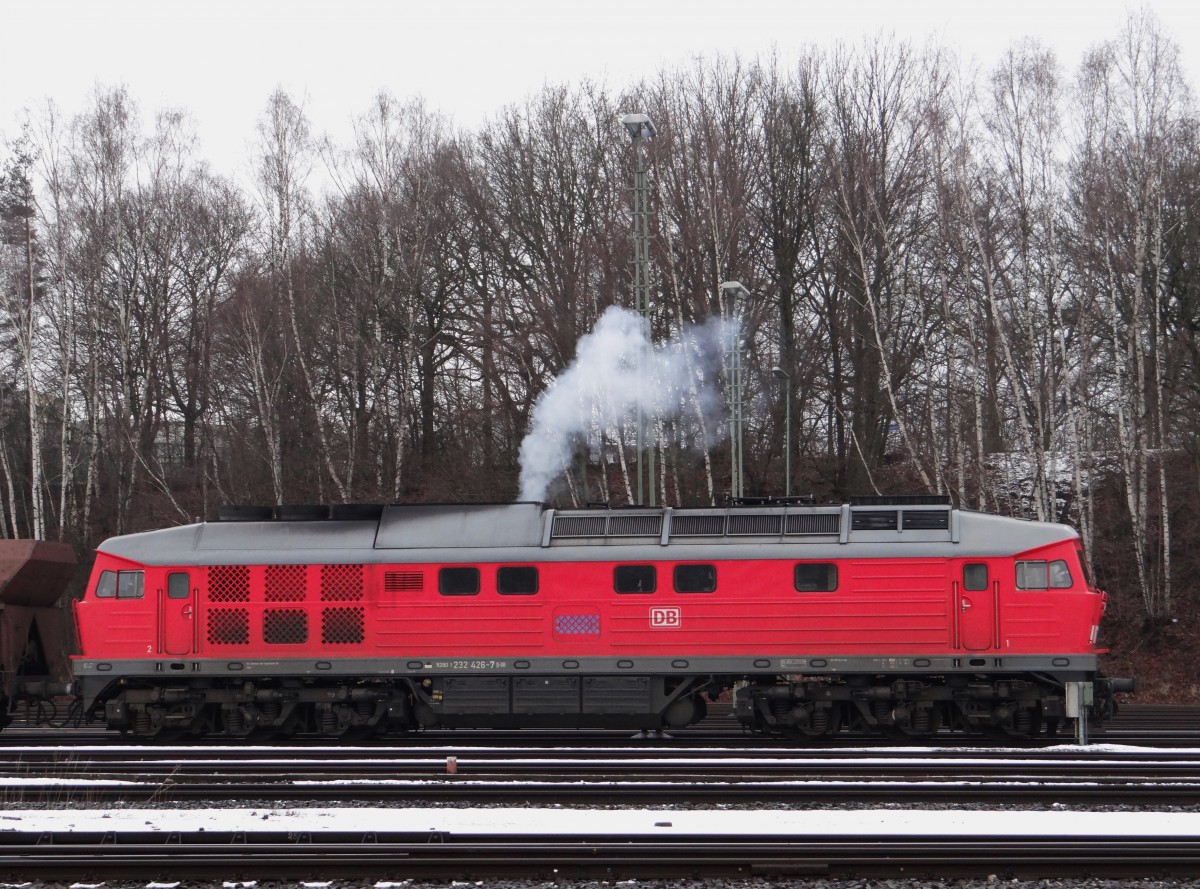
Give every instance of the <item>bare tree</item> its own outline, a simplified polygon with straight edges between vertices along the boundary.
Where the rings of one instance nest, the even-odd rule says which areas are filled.
[[[1085,281],[1097,291],[1097,332],[1106,331],[1110,350],[1107,398],[1112,414],[1113,441],[1120,461],[1139,583],[1148,617],[1162,620],[1171,614],[1169,497],[1163,450],[1167,440],[1164,395],[1165,366],[1163,212],[1166,201],[1164,175],[1179,116],[1186,98],[1177,48],[1147,11],[1131,15],[1119,38],[1094,49],[1085,60],[1078,93],[1083,113],[1075,171],[1080,216],[1076,262]],[[1158,495],[1152,511],[1151,493]]]

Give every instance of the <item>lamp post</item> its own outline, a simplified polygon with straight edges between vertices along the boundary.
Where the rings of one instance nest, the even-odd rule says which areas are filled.
[[[772,367],[772,376],[783,383],[785,390],[785,497],[791,497],[791,443],[790,439],[791,425],[791,396],[790,375],[780,367]]]
[[[648,344],[651,338],[650,313],[652,306],[650,295],[650,262],[649,203],[644,154],[646,141],[656,137],[656,127],[645,113],[627,113],[620,116],[620,121],[630,135],[635,153],[635,173],[633,195],[634,298],[636,311],[642,315],[645,328],[645,339]],[[654,444],[646,442],[642,404],[642,400],[638,398],[636,434],[637,505],[655,506]],[[645,362],[643,355],[642,371],[639,375],[639,386],[643,385]],[[644,479],[648,484],[648,504],[645,498]],[[644,451],[646,455],[646,468],[642,469]]]
[[[731,411],[731,497],[739,499],[744,496],[743,451],[743,406],[740,315],[738,300],[749,298],[750,292],[739,281],[725,281],[720,286],[721,291],[729,300],[731,322],[729,372]]]

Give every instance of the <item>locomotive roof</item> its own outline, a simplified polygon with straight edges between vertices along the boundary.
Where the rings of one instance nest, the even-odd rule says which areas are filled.
[[[1012,555],[1079,536],[1068,526],[955,509],[946,504],[894,498],[884,501],[822,506],[791,504],[694,509],[651,508],[555,510],[541,503],[471,504],[432,504],[337,508],[264,508],[245,511],[230,520],[201,523],[110,538],[98,551],[145,564],[176,565],[421,562],[626,560],[630,561],[716,559],[999,556]]]

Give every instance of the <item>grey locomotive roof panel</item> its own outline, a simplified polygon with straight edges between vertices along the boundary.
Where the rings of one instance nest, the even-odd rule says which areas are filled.
[[[374,546],[379,549],[423,549],[467,546],[485,548],[540,546],[543,535],[543,508],[537,503],[468,505],[445,504],[386,507],[380,520]]]
[[[510,562],[591,560],[802,559],[993,556],[1009,555],[1079,536],[1067,526],[943,508],[944,518],[925,508],[910,522],[903,510],[844,506],[661,510],[550,510],[537,503],[388,506],[377,520],[249,521],[204,523],[111,538],[98,548],[102,552],[152,565],[281,564],[346,562],[365,563]]]

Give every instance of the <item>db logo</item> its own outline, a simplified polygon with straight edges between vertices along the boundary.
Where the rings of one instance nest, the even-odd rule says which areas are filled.
[[[681,610],[677,607],[656,607],[650,609],[650,626],[653,628],[677,628],[681,626]]]

